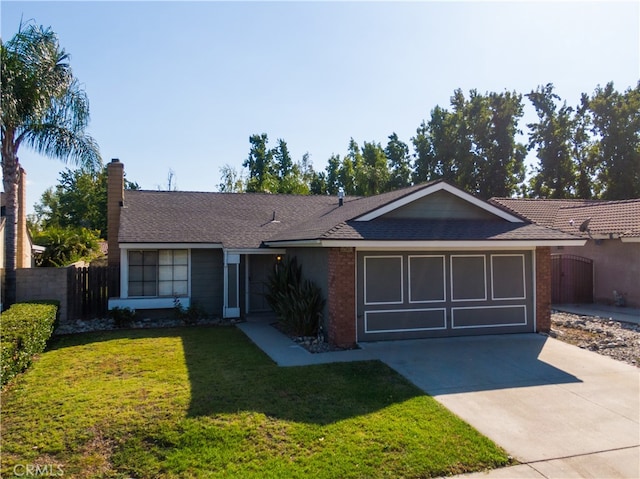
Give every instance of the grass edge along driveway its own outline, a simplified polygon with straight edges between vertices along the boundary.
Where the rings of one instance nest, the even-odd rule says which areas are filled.
[[[154,477],[346,477],[433,477],[498,467],[509,464],[508,454],[381,362],[373,361],[280,369],[235,327],[126,330],[57,337],[26,373],[13,380],[2,393],[2,477],[12,477],[30,465],[69,477],[149,478]]]

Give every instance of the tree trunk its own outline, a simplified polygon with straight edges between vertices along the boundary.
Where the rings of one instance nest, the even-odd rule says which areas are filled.
[[[5,241],[5,289],[4,300],[2,305],[5,309],[15,303],[16,297],[17,229],[18,192],[19,174],[19,164],[15,149],[13,147],[13,137],[12,132],[6,132],[2,146],[2,161],[3,183],[5,194],[6,206]]]

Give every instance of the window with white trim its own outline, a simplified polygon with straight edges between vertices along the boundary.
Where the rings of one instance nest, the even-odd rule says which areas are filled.
[[[188,250],[128,250],[129,271],[128,286],[128,297],[176,297],[188,295]]]

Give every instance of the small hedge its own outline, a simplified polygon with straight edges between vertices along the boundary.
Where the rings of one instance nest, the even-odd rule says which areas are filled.
[[[55,303],[20,303],[12,305],[9,310],[3,312],[0,321],[0,342],[1,356],[0,385],[4,385],[15,376],[28,368],[34,355],[43,352],[54,328],[58,307]]]

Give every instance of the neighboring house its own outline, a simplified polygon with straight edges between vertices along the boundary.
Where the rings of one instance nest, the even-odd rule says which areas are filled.
[[[562,200],[494,198],[490,202],[537,224],[582,237],[587,240],[585,247],[556,246],[552,248],[552,254],[573,255],[580,256],[592,260],[592,295],[594,302],[612,304],[623,302],[632,307],[640,307],[640,199],[614,201],[596,200]]]
[[[396,339],[544,331],[550,327],[550,247],[584,245],[584,239],[531,223],[441,181],[418,185],[375,196],[340,200],[327,196],[312,196],[123,190],[124,166],[117,159],[109,163],[109,264],[120,266],[120,297],[110,299],[110,306],[143,309],[173,308],[176,296],[184,306],[195,303],[210,313],[227,317],[238,317],[268,309],[263,297],[265,281],[280,256],[297,257],[305,275],[321,287],[327,302],[323,323],[330,343],[349,346],[356,342]]]
[[[20,182],[18,186],[18,212],[16,220],[17,222],[17,251],[16,264],[17,268],[29,268],[34,266],[34,261],[35,255],[40,254],[44,251],[44,247],[34,245],[31,235],[27,227],[26,214],[26,172],[21,168]],[[0,191],[0,267],[3,271],[6,263],[5,252],[5,232],[6,216],[5,193]]]
[[[16,263],[16,268],[30,268],[35,266],[35,256],[44,252],[44,247],[34,245],[32,238],[27,228],[26,215],[26,172],[21,168],[20,182],[18,186],[18,206],[16,232],[17,240]],[[4,298],[4,294],[6,255],[5,234],[6,222],[6,216],[5,193],[0,191],[0,301],[0,312],[2,309],[2,305]]]

